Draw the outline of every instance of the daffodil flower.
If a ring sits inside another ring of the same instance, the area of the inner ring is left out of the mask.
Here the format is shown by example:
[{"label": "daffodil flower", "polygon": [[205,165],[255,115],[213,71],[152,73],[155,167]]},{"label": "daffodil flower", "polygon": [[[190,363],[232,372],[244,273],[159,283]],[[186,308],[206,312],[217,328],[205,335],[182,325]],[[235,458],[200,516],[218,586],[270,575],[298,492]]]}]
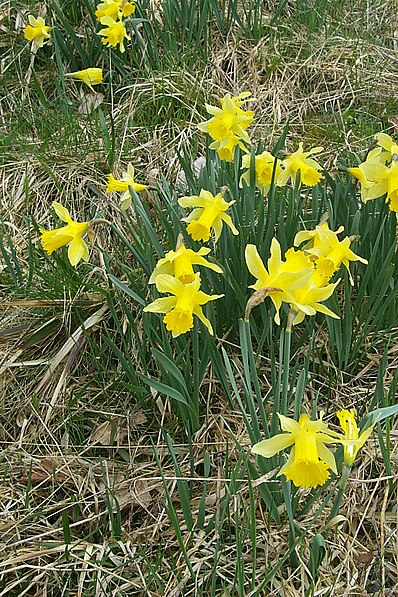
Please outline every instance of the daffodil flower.
[{"label": "daffodil flower", "polygon": [[374,426],[367,427],[361,434],[359,432],[355,418],[354,411],[352,410],[342,410],[336,413],[341,427],[347,440],[358,440],[357,445],[348,443],[344,445],[344,462],[348,467],[352,466],[358,453],[372,432]]},{"label": "daffodil flower", "polygon": [[339,227],[337,231],[330,230],[327,222],[323,222],[313,230],[304,230],[296,234],[294,241],[295,246],[299,246],[302,242],[309,241],[304,247],[304,252],[314,256],[316,260],[322,257],[327,259],[332,262],[336,272],[342,264],[347,269],[351,284],[353,284],[353,280],[349,267],[349,261],[359,261],[367,265],[367,260],[357,255],[350,249],[351,239],[347,237],[340,241],[337,235],[343,231],[345,227]]},{"label": "daffodil flower", "polygon": [[131,204],[131,198],[129,188],[130,187],[137,193],[138,193],[148,188],[148,185],[141,184],[134,181],[134,169],[131,163],[129,163],[126,171],[124,171],[121,180],[115,179],[113,175],[109,173],[108,182],[106,189],[106,193],[115,192],[122,192],[121,199],[121,208],[124,212]]},{"label": "daffodil flower", "polygon": [[322,177],[321,173],[319,172],[322,168],[318,162],[308,156],[323,152],[323,147],[315,147],[305,153],[303,149],[303,143],[299,142],[299,149],[295,152],[289,155],[281,162],[283,169],[277,180],[278,186],[285,186],[290,177],[293,183],[295,183],[298,172],[300,172],[300,179],[303,184],[307,186],[314,186],[319,183]]},{"label": "daffodil flower", "polygon": [[118,45],[121,53],[125,53],[124,41],[125,39],[130,40],[130,36],[127,35],[126,28],[122,20],[116,20],[109,16],[105,16],[100,19],[100,23],[106,27],[98,32],[98,35],[103,36],[102,43],[107,46],[114,47]]},{"label": "daffodil flower", "polygon": [[98,4],[96,8],[95,15],[99,22],[104,16],[108,16],[115,20],[125,17],[129,16],[134,13],[135,9],[135,3],[131,1],[113,0],[106,0]]},{"label": "daffodil flower", "polygon": [[177,201],[182,208],[191,207],[195,208],[188,217],[182,219],[188,223],[187,231],[194,240],[199,240],[208,241],[211,233],[211,229],[214,229],[216,243],[220,236],[224,222],[231,230],[234,235],[240,234],[235,227],[230,216],[225,213],[229,207],[235,203],[235,201],[226,202],[220,192],[215,197],[208,190],[201,189],[199,196],[182,197]]},{"label": "daffodil flower", "polygon": [[216,150],[221,160],[232,161],[236,146],[240,146],[242,150],[248,151],[242,141],[250,144],[250,139],[246,130],[250,125],[255,117],[253,111],[246,111],[241,108],[242,104],[250,99],[250,92],[243,92],[237,96],[232,98],[229,93],[219,100],[221,107],[216,107],[206,104],[206,111],[213,116],[207,121],[199,124],[198,128],[204,132],[208,133],[213,140],[210,148]]},{"label": "daffodil flower", "polygon": [[295,486],[306,488],[321,486],[330,478],[330,470],[337,474],[335,458],[332,452],[326,446],[336,442],[344,443],[343,437],[329,429],[327,424],[322,419],[322,412],[319,419],[314,421],[310,420],[307,414],[301,414],[298,422],[277,412],[283,433],[259,442],[253,446],[252,452],[267,458],[271,458],[279,452],[292,446],[288,460],[279,472],[278,476],[283,474],[287,480],[291,480]]},{"label": "daffodil flower", "polygon": [[207,328],[210,334],[213,335],[213,330],[210,322],[205,316],[201,306],[210,301],[216,300],[225,295],[208,295],[200,290],[200,274],[196,273],[193,281],[188,284],[184,284],[179,280],[170,275],[164,274],[157,276],[156,281],[156,287],[159,292],[171,294],[173,296],[159,298],[144,308],[144,312],[161,313],[165,313],[163,320],[167,329],[172,332],[173,338],[190,330],[194,326],[193,316],[196,315]]},{"label": "daffodil flower", "polygon": [[68,257],[72,266],[77,265],[81,259],[87,262],[89,254],[88,247],[83,238],[88,229],[89,223],[84,221],[80,223],[72,220],[68,210],[58,202],[53,202],[52,206],[60,219],[68,224],[64,227],[48,231],[40,229],[42,242],[44,250],[50,255],[56,250],[63,246],[69,245],[68,250]]},{"label": "daffodil flower", "polygon": [[198,252],[189,249],[182,243],[176,251],[171,250],[162,258],[158,262],[149,280],[149,284],[155,283],[159,275],[166,274],[173,276],[185,284],[192,283],[195,279],[195,273],[193,269],[193,265],[199,265],[210,269],[218,273],[222,273],[222,269],[215,264],[211,263],[203,257],[210,252],[209,248],[202,247]]},{"label": "daffodil flower", "polygon": [[29,14],[28,18],[29,24],[25,27],[24,32],[24,36],[28,41],[32,41],[32,47],[35,49],[41,48],[45,42],[51,39],[50,33],[51,27],[45,25],[45,20],[41,17],[36,18]]},{"label": "daffodil flower", "polygon": [[65,78],[70,78],[79,80],[85,83],[90,89],[94,91],[92,86],[96,85],[101,84],[103,79],[102,68],[88,68],[83,70],[70,73],[65,73]]},{"label": "daffodil flower", "polygon": [[369,199],[375,199],[386,194],[386,203],[389,203],[389,207],[391,211],[398,212],[398,160],[393,160],[389,166],[374,162],[366,162],[362,164],[362,170],[366,178],[371,181],[376,182],[371,188],[368,195]]},{"label": "daffodil flower", "polygon": [[378,145],[384,149],[386,153],[382,155],[382,159],[386,161],[391,160],[393,155],[398,155],[398,145],[388,134],[380,132],[375,135],[375,139]]},{"label": "daffodil flower", "polygon": [[301,286],[291,289],[286,290],[284,297],[284,301],[289,303],[291,308],[296,314],[292,322],[294,326],[304,321],[305,315],[312,316],[319,312],[336,319],[340,318],[327,307],[321,303],[329,298],[333,293],[340,280],[322,287],[317,286],[319,279],[314,268],[313,274],[309,280]]},{"label": "daffodil flower", "polygon": [[[271,186],[273,172],[275,171],[274,178],[275,184],[282,171],[280,164],[280,160],[276,159],[272,154],[267,151],[265,151],[260,154],[255,156],[255,186],[261,191],[264,196],[266,196]],[[239,186],[243,186],[242,181],[245,181],[248,186],[250,186],[251,155],[244,155],[242,159],[242,168],[246,168],[248,169],[241,177]]]},{"label": "daffodil flower", "polygon": [[271,243],[270,257],[267,263],[268,269],[266,269],[255,245],[248,244],[245,251],[245,257],[247,266],[251,274],[257,278],[257,282],[249,287],[259,291],[265,289],[269,289],[266,296],[270,296],[276,310],[275,321],[279,326],[280,322],[280,315],[279,313],[282,302],[288,302],[286,292],[303,286],[311,278],[314,268],[313,264],[309,258],[300,251],[289,250],[286,254],[286,261],[282,260],[280,244],[275,237]]}]

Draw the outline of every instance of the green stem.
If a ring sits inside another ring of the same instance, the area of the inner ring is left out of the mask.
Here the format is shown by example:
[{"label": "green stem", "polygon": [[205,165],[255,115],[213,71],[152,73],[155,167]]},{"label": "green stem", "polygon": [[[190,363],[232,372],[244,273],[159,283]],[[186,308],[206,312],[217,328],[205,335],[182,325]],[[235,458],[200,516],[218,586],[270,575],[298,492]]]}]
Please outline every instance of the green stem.
[{"label": "green stem", "polygon": [[332,509],[328,518],[328,521],[332,520],[338,513],[345,490],[349,476],[350,471],[350,467],[343,465],[343,468],[338,490]]}]

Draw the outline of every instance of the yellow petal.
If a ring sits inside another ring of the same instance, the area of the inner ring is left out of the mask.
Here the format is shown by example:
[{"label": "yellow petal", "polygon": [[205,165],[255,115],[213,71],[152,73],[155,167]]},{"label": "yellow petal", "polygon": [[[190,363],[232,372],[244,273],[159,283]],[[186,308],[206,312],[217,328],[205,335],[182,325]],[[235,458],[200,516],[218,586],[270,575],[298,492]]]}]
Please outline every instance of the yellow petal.
[{"label": "yellow petal", "polygon": [[290,432],[285,434],[279,434],[267,439],[263,440],[256,444],[252,448],[252,453],[258,454],[264,457],[269,458],[273,457],[274,455],[283,450],[294,444],[294,437]]}]

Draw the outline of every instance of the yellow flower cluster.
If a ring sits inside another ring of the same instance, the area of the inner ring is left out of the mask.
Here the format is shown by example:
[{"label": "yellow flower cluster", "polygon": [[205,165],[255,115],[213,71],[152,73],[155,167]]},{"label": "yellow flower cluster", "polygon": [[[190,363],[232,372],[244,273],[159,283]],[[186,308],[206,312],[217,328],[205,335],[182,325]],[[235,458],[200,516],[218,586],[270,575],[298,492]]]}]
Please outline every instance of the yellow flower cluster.
[{"label": "yellow flower cluster", "polygon": [[[218,266],[207,261],[204,257],[209,253],[210,249],[203,247],[197,252],[187,248],[179,241],[176,251],[169,251],[157,264],[150,278],[149,283],[155,283],[158,291],[171,294],[172,296],[157,299],[144,308],[144,312],[166,313],[163,320],[167,328],[175,337],[188,331],[193,327],[193,315],[197,316],[206,326],[211,335],[213,331],[210,321],[204,316],[201,306],[225,295],[208,295],[200,290],[201,279],[200,274],[194,272],[193,265],[199,265],[210,269],[218,273],[222,273],[222,269]],[[200,241],[208,241],[213,228],[215,236],[215,243],[220,238],[224,222],[231,230],[234,235],[238,234],[230,215],[224,212],[236,201],[226,202],[221,192],[215,196],[209,191],[202,189],[198,196],[186,196],[179,199],[178,203],[183,207],[194,207],[190,215],[182,220],[188,224],[187,229],[193,240]]]},{"label": "yellow flower cluster", "polygon": [[219,100],[221,107],[216,107],[206,104],[206,111],[213,116],[209,120],[198,125],[199,129],[209,134],[213,141],[209,148],[216,150],[221,160],[230,161],[234,158],[235,149],[237,145],[244,151],[248,151],[244,143],[250,144],[250,139],[246,129],[250,126],[254,118],[254,112],[248,110],[246,111],[241,108],[244,103],[252,99],[249,92],[243,92],[235,97],[231,97],[229,93]]},{"label": "yellow flower cluster", "polygon": [[374,426],[367,427],[360,435],[353,411],[343,410],[337,413],[343,434],[333,431],[322,419],[323,413],[320,414],[320,418],[313,421],[305,414],[301,415],[298,422],[279,413],[278,415],[283,433],[259,442],[253,446],[252,452],[267,458],[271,458],[279,452],[292,446],[287,462],[281,468],[277,476],[284,475],[287,480],[291,480],[295,486],[307,489],[323,485],[330,477],[330,470],[337,474],[336,463],[334,453],[326,446],[333,443],[338,443],[344,445],[344,461],[347,466],[351,467],[357,454],[371,433]]},{"label": "yellow flower cluster", "polygon": [[[219,100],[221,108],[206,104],[206,111],[213,116],[208,121],[200,123],[197,127],[202,131],[208,133],[213,140],[209,148],[216,150],[220,159],[227,161],[233,160],[236,146],[240,147],[247,154],[242,157],[242,168],[247,171],[242,174],[239,185],[243,187],[243,180],[250,187],[251,157],[246,146],[251,144],[250,139],[246,129],[251,125],[254,119],[254,112],[241,109],[243,103],[254,100],[249,92],[243,92],[232,98],[229,93]],[[319,183],[322,177],[320,172],[322,168],[319,163],[309,156],[322,152],[323,147],[316,147],[304,152],[303,143],[299,143],[298,150],[288,155],[282,160],[277,159],[267,151],[255,156],[255,183],[264,196],[268,193],[273,180],[277,186],[285,186],[290,178],[294,185],[299,175],[302,183],[308,186],[314,186]]]},{"label": "yellow flower cluster", "polygon": [[366,202],[386,195],[386,203],[388,203],[391,211],[398,212],[398,144],[388,135],[384,133],[379,133],[375,136],[376,146],[368,154],[366,160],[357,167],[348,168],[348,172],[353,176],[359,180],[361,189],[361,201]]},{"label": "yellow flower cluster", "polygon": [[202,309],[202,305],[222,297],[224,295],[209,295],[200,290],[201,281],[200,274],[193,271],[193,264],[208,268],[218,273],[223,273],[220,267],[206,260],[204,256],[211,251],[207,248],[202,248],[197,252],[189,249],[181,242],[175,251],[169,251],[157,264],[148,283],[155,284],[158,292],[170,294],[170,296],[157,299],[144,308],[144,312],[165,313],[163,320],[167,329],[172,332],[174,338],[192,329],[194,324],[193,315],[197,316],[207,328],[210,334],[214,333],[210,322],[205,316]]},{"label": "yellow flower cluster", "polygon": [[356,255],[350,248],[351,240],[347,237],[340,241],[337,235],[343,231],[342,226],[335,232],[329,229],[327,222],[323,222],[313,230],[300,232],[296,235],[294,244],[296,248],[305,241],[303,249],[297,250],[293,247],[286,251],[283,261],[279,243],[275,237],[272,241],[270,257],[266,268],[255,245],[249,244],[246,248],[245,255],[247,266],[251,274],[257,278],[257,282],[250,287],[257,291],[249,301],[246,317],[250,314],[251,307],[260,303],[266,296],[270,297],[276,309],[275,322],[280,325],[280,309],[283,302],[287,303],[295,314],[293,325],[303,322],[305,315],[314,315],[317,311],[338,319],[338,316],[322,303],[330,297],[339,282],[329,283],[333,274],[343,265],[349,270],[349,262],[358,260],[367,263],[365,259]]},{"label": "yellow flower cluster", "polygon": [[102,43],[109,47],[115,47],[119,45],[120,52],[125,52],[124,39],[131,40],[130,36],[128,36],[123,18],[133,14],[136,8],[134,1],[114,0],[106,0],[98,4],[95,14],[99,22],[104,28],[99,31],[98,35],[102,36]]}]

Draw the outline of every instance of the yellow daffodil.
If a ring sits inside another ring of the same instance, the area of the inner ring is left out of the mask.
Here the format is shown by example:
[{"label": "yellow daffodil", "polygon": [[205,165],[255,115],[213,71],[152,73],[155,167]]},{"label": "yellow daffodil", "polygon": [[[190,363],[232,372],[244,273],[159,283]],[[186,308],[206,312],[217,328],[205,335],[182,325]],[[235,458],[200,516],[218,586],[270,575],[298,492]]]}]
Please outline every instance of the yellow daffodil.
[{"label": "yellow daffodil", "polygon": [[83,238],[87,231],[89,226],[88,222],[76,222],[71,218],[68,210],[58,202],[53,202],[52,205],[56,213],[62,221],[68,223],[64,227],[53,230],[47,231],[40,229],[42,242],[44,250],[50,255],[56,250],[63,246],[69,245],[68,250],[68,257],[72,266],[77,265],[81,259],[87,262],[89,254],[88,247]]},{"label": "yellow daffodil", "polygon": [[286,479],[292,481],[295,486],[302,487],[306,489],[323,485],[330,476],[329,469],[336,473],[337,471],[335,459],[333,454],[325,445],[343,441],[338,433],[331,431],[322,419],[322,413],[319,419],[313,421],[305,414],[300,415],[299,422],[278,413],[280,423],[283,433],[262,441],[253,446],[252,452],[267,458],[271,458],[279,452],[293,446],[286,464],[279,471],[278,476],[285,475]]},{"label": "yellow daffodil", "polygon": [[32,41],[32,47],[36,49],[41,48],[45,42],[51,39],[50,33],[51,27],[45,25],[45,20],[41,17],[36,18],[29,14],[28,18],[29,24],[25,27],[24,32],[24,36],[28,41]]},{"label": "yellow daffodil", "polygon": [[116,47],[118,44],[121,53],[124,53],[125,49],[124,44],[124,39],[131,40],[130,36],[127,35],[126,28],[122,20],[116,20],[109,16],[105,16],[100,19],[100,23],[106,27],[98,32],[98,35],[103,36],[102,43],[107,46]]},{"label": "yellow daffodil", "polygon": [[229,207],[235,203],[235,201],[226,202],[220,192],[215,197],[208,190],[201,189],[199,196],[182,197],[177,201],[182,208],[191,207],[195,208],[188,217],[182,219],[188,223],[187,231],[194,240],[199,240],[208,241],[211,233],[211,229],[214,229],[216,243],[221,234],[224,222],[231,230],[234,235],[239,234],[232,221],[231,217],[225,213]]},{"label": "yellow daffodil", "polygon": [[270,296],[276,310],[275,321],[279,326],[280,323],[280,316],[279,312],[282,302],[289,302],[286,297],[286,291],[305,285],[307,281],[311,278],[314,268],[313,264],[309,258],[303,252],[292,249],[286,252],[286,261],[282,261],[280,244],[275,237],[271,243],[270,257],[267,264],[268,270],[266,269],[255,245],[248,244],[245,251],[245,257],[247,266],[251,274],[257,278],[257,282],[249,287],[259,291],[268,288],[266,296]]},{"label": "yellow daffodil", "polygon": [[398,155],[398,145],[388,134],[380,132],[375,135],[375,139],[378,145],[384,149],[386,153],[382,157],[387,161],[391,160],[393,155]]},{"label": "yellow daffodil", "polygon": [[122,0],[105,0],[104,2],[100,2],[96,8],[95,15],[99,21],[105,16],[109,16],[115,20],[125,17],[129,16],[134,13],[136,7],[134,2],[128,1],[123,2]]},{"label": "yellow daffodil", "polygon": [[121,199],[121,209],[126,210],[131,204],[131,198],[129,188],[130,187],[137,193],[138,193],[148,188],[148,185],[141,184],[134,181],[134,169],[131,163],[129,163],[126,171],[124,171],[121,179],[119,180],[115,179],[112,174],[108,174],[108,183],[106,189],[106,193],[115,192],[122,192]]},{"label": "yellow daffodil", "polygon": [[366,178],[371,181],[376,182],[369,190],[369,199],[375,199],[386,194],[386,203],[389,203],[389,207],[391,211],[398,212],[398,161],[394,159],[389,166],[386,166],[381,163],[371,162],[366,162],[361,164],[361,168]]},{"label": "yellow daffodil", "polygon": [[322,177],[321,173],[318,171],[323,169],[318,162],[308,156],[310,156],[324,151],[322,147],[316,147],[306,152],[303,151],[303,143],[299,142],[299,149],[295,152],[287,156],[282,162],[283,170],[276,181],[279,186],[285,186],[290,178],[294,184],[298,173],[300,170],[300,181],[307,186],[314,186],[319,183]]},{"label": "yellow daffodil", "polygon": [[171,250],[162,258],[158,262],[149,280],[150,284],[155,283],[159,275],[166,274],[173,276],[185,284],[190,283],[195,280],[195,273],[193,269],[193,265],[197,265],[206,267],[218,273],[222,273],[222,269],[218,266],[207,261],[204,256],[211,252],[209,248],[202,247],[198,252],[186,248],[183,242],[176,251]]},{"label": "yellow daffodil", "polygon": [[340,318],[327,307],[321,303],[329,298],[340,281],[320,287],[316,285],[320,281],[315,268],[313,274],[307,282],[300,286],[293,289],[286,290],[283,300],[289,304],[292,310],[296,312],[295,318],[292,320],[293,325],[301,323],[306,315],[312,316],[319,312],[336,319]]},{"label": "yellow daffodil", "polygon": [[79,80],[85,83],[89,88],[93,90],[93,86],[96,85],[101,84],[103,79],[102,68],[88,68],[83,70],[70,73],[65,73],[65,78],[70,78]]},{"label": "yellow daffodil", "polygon": [[[280,160],[276,160],[277,162],[275,166],[275,157],[267,151],[255,156],[255,184],[265,197],[268,192],[271,185],[272,177],[275,168],[274,181],[276,182],[282,171],[280,164]],[[250,184],[251,155],[244,155],[242,159],[242,168],[247,168],[248,170],[241,176],[240,183],[241,187],[243,179],[249,187]]]},{"label": "yellow daffodil", "polygon": [[231,98],[230,94],[226,94],[220,101],[221,108],[206,104],[206,111],[213,116],[209,120],[198,125],[199,129],[209,134],[213,141],[209,148],[216,150],[221,160],[231,161],[234,155],[235,147],[239,146],[245,151],[247,151],[242,141],[250,144],[250,139],[246,130],[250,125],[255,117],[253,111],[245,111],[241,107],[245,102],[249,100],[250,93],[244,92],[235,97]]},{"label": "yellow daffodil", "polygon": [[353,281],[349,268],[349,261],[359,261],[367,265],[367,260],[357,255],[350,249],[351,239],[347,237],[340,241],[337,235],[343,231],[344,227],[339,227],[337,231],[330,230],[327,222],[323,222],[313,230],[305,230],[297,233],[294,242],[295,246],[299,246],[303,241],[309,241],[304,247],[305,252],[314,256],[317,260],[322,257],[333,263],[335,272],[339,269],[341,265],[344,265],[349,274],[351,285]]},{"label": "yellow daffodil", "polygon": [[345,436],[346,440],[358,440],[358,444],[354,445],[348,443],[344,445],[344,461],[347,466],[351,467],[353,464],[359,450],[361,449],[373,430],[373,425],[365,429],[360,435],[353,410],[342,410],[336,413]]},{"label": "yellow daffodil", "polygon": [[[382,151],[382,146],[374,148],[368,152],[365,162],[361,163],[356,167],[349,168],[346,170],[360,182],[361,201],[365,203],[370,200],[374,199],[381,195],[377,195],[380,189],[374,186],[379,182],[382,181],[383,173],[383,169],[381,170],[381,176],[378,178],[373,175],[372,179],[368,179],[365,171],[369,163],[373,163],[377,165],[384,165],[392,155],[387,151]],[[378,168],[375,172],[380,172]],[[384,143],[386,144],[385,140],[382,138]],[[376,192],[377,197],[375,195]]]},{"label": "yellow daffodil", "polygon": [[224,295],[208,295],[200,290],[200,276],[197,272],[193,281],[188,284],[184,284],[179,280],[167,274],[161,274],[156,277],[156,287],[159,292],[172,294],[174,296],[159,298],[144,308],[144,312],[162,313],[166,314],[163,319],[167,329],[172,332],[173,338],[182,334],[193,328],[193,315],[197,316],[207,328],[210,334],[213,335],[213,330],[210,321],[205,317],[201,306],[209,302],[222,297]]}]

